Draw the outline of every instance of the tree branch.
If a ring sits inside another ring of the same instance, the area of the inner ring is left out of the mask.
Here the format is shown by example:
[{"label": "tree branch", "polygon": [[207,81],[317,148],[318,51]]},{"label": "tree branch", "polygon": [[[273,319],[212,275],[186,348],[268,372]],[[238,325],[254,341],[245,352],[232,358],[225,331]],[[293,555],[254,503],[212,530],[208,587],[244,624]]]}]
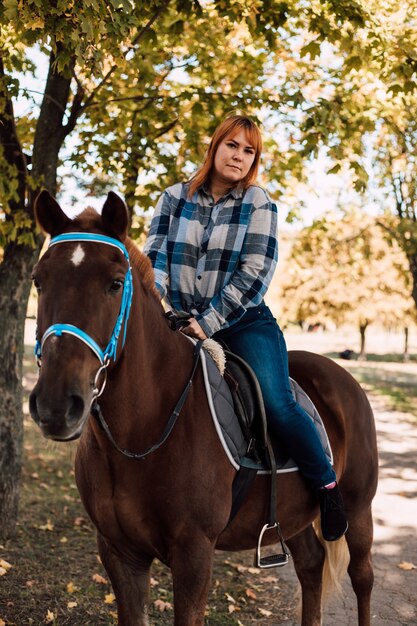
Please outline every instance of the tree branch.
[{"label": "tree branch", "polygon": [[[164,0],[160,6],[156,11],[153,16],[149,19],[146,25],[138,32],[136,36],[133,40],[132,45],[128,48],[124,54],[124,59],[132,49],[134,49],[144,35],[151,27],[158,18],[167,7],[172,0]],[[89,106],[99,90],[108,82],[108,80],[119,66],[115,63],[108,71],[103,78],[96,87],[91,93],[84,103],[83,108]]]},{"label": "tree branch", "polygon": [[[41,182],[52,193],[56,193],[56,174],[58,163],[58,155],[68,131],[63,124],[65,114],[70,96],[71,74],[66,75],[56,70],[56,58],[63,46],[59,45],[56,54],[51,51],[49,70],[43,99],[36,127],[33,148],[32,174],[37,184]],[[75,64],[75,57],[71,61],[72,69]]]}]

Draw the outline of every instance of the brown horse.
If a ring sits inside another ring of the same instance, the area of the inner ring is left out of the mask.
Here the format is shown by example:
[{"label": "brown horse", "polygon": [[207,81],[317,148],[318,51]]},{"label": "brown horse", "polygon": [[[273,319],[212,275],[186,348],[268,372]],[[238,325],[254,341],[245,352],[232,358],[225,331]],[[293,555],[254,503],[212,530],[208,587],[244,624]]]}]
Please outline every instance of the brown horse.
[{"label": "brown horse", "polygon": [[[38,320],[38,356],[42,359],[38,381],[30,397],[30,411],[45,437],[64,442],[80,437],[76,458],[76,480],[85,508],[97,528],[99,552],[112,583],[117,600],[119,625],[144,626],[148,624],[147,612],[151,561],[157,558],[171,569],[174,589],[175,626],[199,626],[203,625],[215,548],[231,551],[253,549],[268,515],[268,478],[258,475],[235,519],[228,525],[232,501],[232,485],[236,472],[221,447],[209,410],[201,368],[198,364],[191,388],[171,433],[165,429],[192,372],[194,347],[187,337],[169,330],[160,301],[154,289],[152,266],[127,237],[128,215],[123,201],[110,192],[101,215],[89,209],[71,221],[47,192],[40,193],[36,208],[38,224],[54,239],[34,270],[34,281],[39,293]],[[302,626],[320,626],[323,565],[345,550],[346,542],[350,553],[349,573],[358,604],[358,625],[370,626],[370,600],[373,578],[370,552],[373,532],[371,506],[377,483],[377,452],[373,414],[363,390],[343,368],[323,357],[302,351],[290,353],[291,373],[313,400],[325,423],[334,454],[334,462],[350,525],[345,539],[323,546],[312,526],[319,513],[318,500],[297,471],[277,477],[277,513],[302,589]],[[129,458],[117,450],[99,424],[90,414],[92,399],[101,392],[100,409],[119,448],[133,451],[148,451],[141,461]],[[133,295],[130,316],[126,302],[132,279]]]}]

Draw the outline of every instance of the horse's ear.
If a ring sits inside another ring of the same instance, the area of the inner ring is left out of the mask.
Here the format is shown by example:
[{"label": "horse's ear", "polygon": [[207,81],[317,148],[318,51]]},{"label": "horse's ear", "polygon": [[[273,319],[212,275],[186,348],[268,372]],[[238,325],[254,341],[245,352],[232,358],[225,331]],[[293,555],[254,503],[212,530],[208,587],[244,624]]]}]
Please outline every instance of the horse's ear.
[{"label": "horse's ear", "polygon": [[43,190],[37,197],[34,204],[34,211],[36,221],[43,231],[49,234],[53,237],[63,232],[64,228],[71,223],[71,219],[64,213],[57,202],[47,190]]},{"label": "horse's ear", "polygon": [[116,194],[110,191],[108,195],[102,210],[102,219],[105,229],[118,238],[123,241],[126,239],[128,233],[129,223],[129,216],[127,208],[123,200]]}]

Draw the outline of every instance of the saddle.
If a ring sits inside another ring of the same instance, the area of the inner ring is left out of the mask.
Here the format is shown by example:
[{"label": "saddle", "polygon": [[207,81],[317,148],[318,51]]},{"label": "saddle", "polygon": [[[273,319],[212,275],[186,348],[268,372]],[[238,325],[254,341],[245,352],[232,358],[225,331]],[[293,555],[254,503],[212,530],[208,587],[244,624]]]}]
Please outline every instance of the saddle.
[{"label": "saddle", "polygon": [[248,446],[244,463],[248,464],[252,460],[260,468],[272,469],[268,453],[269,437],[271,440],[271,444],[274,454],[276,466],[283,467],[289,461],[289,456],[281,447],[275,437],[268,433],[267,420],[262,393],[255,373],[248,363],[236,354],[225,349],[226,363],[224,377],[229,387],[233,400],[235,412]]},{"label": "saddle", "polygon": [[[232,396],[235,413],[247,443],[246,456],[241,460],[241,464],[233,483],[232,492],[232,507],[228,523],[232,522],[261,466],[266,467],[271,470],[270,493],[269,522],[264,525],[260,532],[254,564],[261,568],[266,568],[282,566],[288,563],[290,556],[282,535],[279,523],[276,519],[276,490],[275,485],[276,465],[275,454],[268,436],[266,415],[262,393],[256,376],[249,364],[236,354],[224,349],[226,360],[224,378],[228,385]],[[275,532],[281,547],[281,553],[262,557],[261,552],[264,534],[271,531]],[[188,325],[190,316],[169,311],[165,315],[171,329],[175,331]]]},{"label": "saddle", "polygon": [[[229,386],[233,400],[235,412],[248,445],[245,457],[241,461],[240,468],[233,483],[232,492],[232,507],[229,519],[229,524],[237,513],[252,483],[258,472],[260,465],[269,468],[271,472],[270,495],[270,509],[269,522],[263,526],[259,536],[257,549],[255,557],[255,565],[261,568],[279,567],[288,563],[289,553],[284,541],[279,524],[275,517],[276,499],[275,477],[277,464],[276,453],[272,446],[268,435],[266,415],[262,393],[256,375],[248,363],[237,355],[225,349],[226,363],[224,377]],[[264,535],[274,530],[281,547],[281,553],[261,557],[261,551]]]}]

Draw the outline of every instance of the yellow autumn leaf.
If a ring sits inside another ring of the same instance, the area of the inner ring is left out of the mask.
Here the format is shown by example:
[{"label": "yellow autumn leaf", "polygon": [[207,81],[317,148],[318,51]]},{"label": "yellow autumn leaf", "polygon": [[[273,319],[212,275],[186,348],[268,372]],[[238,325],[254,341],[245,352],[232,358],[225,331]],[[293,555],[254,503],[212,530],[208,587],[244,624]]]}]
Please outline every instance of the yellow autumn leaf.
[{"label": "yellow autumn leaf", "polygon": [[97,573],[92,576],[93,581],[100,584],[108,584],[108,580],[99,574]]},{"label": "yellow autumn leaf", "polygon": [[67,608],[70,609],[74,608],[78,606],[77,602],[73,601],[71,601],[67,603]]},{"label": "yellow autumn leaf", "polygon": [[74,585],[74,583],[70,581],[67,585],[66,587],[66,591],[71,594],[74,593],[80,589],[78,587]]},{"label": "yellow autumn leaf", "polygon": [[157,600],[154,602],[154,606],[161,612],[163,612],[167,610],[172,610],[172,605],[170,602],[166,602],[162,600]]},{"label": "yellow autumn leaf", "polygon": [[115,595],[112,593],[108,593],[110,594],[106,594],[105,597],[104,602],[107,604],[111,604],[115,602]]},{"label": "yellow autumn leaf", "polygon": [[0,559],[0,567],[1,567],[8,571],[12,566],[11,564],[3,559]]},{"label": "yellow autumn leaf", "polygon": [[225,596],[228,601],[234,604],[236,603],[236,601],[229,593],[225,593]]},{"label": "yellow autumn leaf", "polygon": [[0,617],[0,626],[6,626],[6,622],[2,619]]},{"label": "yellow autumn leaf", "polygon": [[48,519],[46,524],[38,526],[38,529],[44,531],[52,531],[54,530],[54,526],[50,519]]},{"label": "yellow autumn leaf", "polygon": [[0,577],[5,575],[7,574],[7,570],[5,568],[1,567],[0,568]]},{"label": "yellow autumn leaf", "polygon": [[234,604],[229,604],[228,607],[228,613],[231,614],[237,611],[241,611],[239,610],[241,609]]},{"label": "yellow autumn leaf", "polygon": [[417,568],[417,566],[410,562],[402,562],[398,564],[398,566],[399,568],[404,570],[409,571]]},{"label": "yellow autumn leaf", "polygon": [[267,609],[258,608],[258,610],[262,615],[266,617],[270,617],[272,615],[272,611],[266,610]]},{"label": "yellow autumn leaf", "polygon": [[45,617],[44,622],[47,623],[51,623],[55,621],[56,617],[53,611],[48,610]]}]

